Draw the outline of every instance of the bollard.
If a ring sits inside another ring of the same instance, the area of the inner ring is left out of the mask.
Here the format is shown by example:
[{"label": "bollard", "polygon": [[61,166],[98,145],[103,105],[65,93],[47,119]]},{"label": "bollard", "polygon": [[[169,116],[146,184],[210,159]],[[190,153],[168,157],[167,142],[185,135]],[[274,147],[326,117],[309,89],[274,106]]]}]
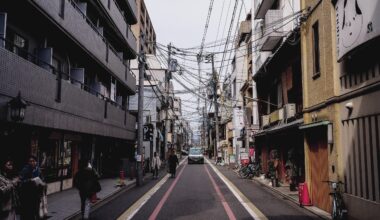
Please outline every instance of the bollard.
[{"label": "bollard", "polygon": [[125,174],[123,170],[121,172],[120,170],[119,177],[119,185],[121,186],[125,185]]},{"label": "bollard", "polygon": [[304,183],[299,183],[299,200],[300,206],[311,206],[312,204],[309,196],[308,189],[306,182]]}]

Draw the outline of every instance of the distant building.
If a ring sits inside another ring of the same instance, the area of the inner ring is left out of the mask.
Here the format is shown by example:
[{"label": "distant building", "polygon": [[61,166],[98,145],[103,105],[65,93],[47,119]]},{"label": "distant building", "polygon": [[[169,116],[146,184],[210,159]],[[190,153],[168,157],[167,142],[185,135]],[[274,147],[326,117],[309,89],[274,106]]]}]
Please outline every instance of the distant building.
[{"label": "distant building", "polygon": [[[137,5],[137,16],[138,20],[137,24],[136,24],[132,26],[132,30],[135,35],[137,38],[138,51],[139,53],[142,49],[146,54],[156,54],[156,34],[154,28],[154,27],[150,18],[149,13],[146,7],[144,0],[135,0]],[[141,34],[144,34],[144,43],[140,42],[140,38]]]}]

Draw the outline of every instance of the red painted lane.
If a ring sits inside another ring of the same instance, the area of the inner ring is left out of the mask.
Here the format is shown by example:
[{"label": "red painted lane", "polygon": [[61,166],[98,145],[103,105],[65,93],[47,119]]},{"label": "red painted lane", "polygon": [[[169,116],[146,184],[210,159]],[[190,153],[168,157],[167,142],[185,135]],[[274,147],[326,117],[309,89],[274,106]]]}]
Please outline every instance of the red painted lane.
[{"label": "red painted lane", "polygon": [[182,169],[177,176],[169,188],[160,201],[156,207],[151,215],[150,214],[149,220],[155,220],[157,217],[164,204],[173,190],[178,181],[184,170],[186,164],[185,164]]},{"label": "red painted lane", "polygon": [[216,183],[214,179],[211,175],[207,167],[208,166],[204,166],[207,173],[211,181],[216,192],[219,197],[226,212],[230,220],[236,220],[236,218],[227,202],[224,197],[220,190],[219,186]]}]

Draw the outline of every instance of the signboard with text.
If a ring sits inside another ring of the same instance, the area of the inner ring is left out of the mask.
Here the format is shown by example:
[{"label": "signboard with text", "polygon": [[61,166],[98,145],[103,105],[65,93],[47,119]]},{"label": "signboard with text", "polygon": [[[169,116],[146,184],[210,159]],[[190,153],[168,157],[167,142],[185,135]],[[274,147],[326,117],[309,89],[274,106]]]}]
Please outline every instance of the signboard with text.
[{"label": "signboard with text", "polygon": [[380,16],[378,16],[378,12],[380,12],[380,1],[358,0],[338,0],[335,6],[336,14],[336,25],[337,47],[337,53],[339,61],[352,50],[377,37],[380,36]]}]

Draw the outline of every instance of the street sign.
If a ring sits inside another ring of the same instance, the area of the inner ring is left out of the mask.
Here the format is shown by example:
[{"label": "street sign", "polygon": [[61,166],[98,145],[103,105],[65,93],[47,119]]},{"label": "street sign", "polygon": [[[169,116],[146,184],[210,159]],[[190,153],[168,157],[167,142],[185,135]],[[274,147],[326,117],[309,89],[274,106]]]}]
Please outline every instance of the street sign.
[{"label": "street sign", "polygon": [[146,124],[148,125],[144,125],[143,132],[143,137],[144,141],[153,141],[153,135],[154,129],[153,124]]}]

